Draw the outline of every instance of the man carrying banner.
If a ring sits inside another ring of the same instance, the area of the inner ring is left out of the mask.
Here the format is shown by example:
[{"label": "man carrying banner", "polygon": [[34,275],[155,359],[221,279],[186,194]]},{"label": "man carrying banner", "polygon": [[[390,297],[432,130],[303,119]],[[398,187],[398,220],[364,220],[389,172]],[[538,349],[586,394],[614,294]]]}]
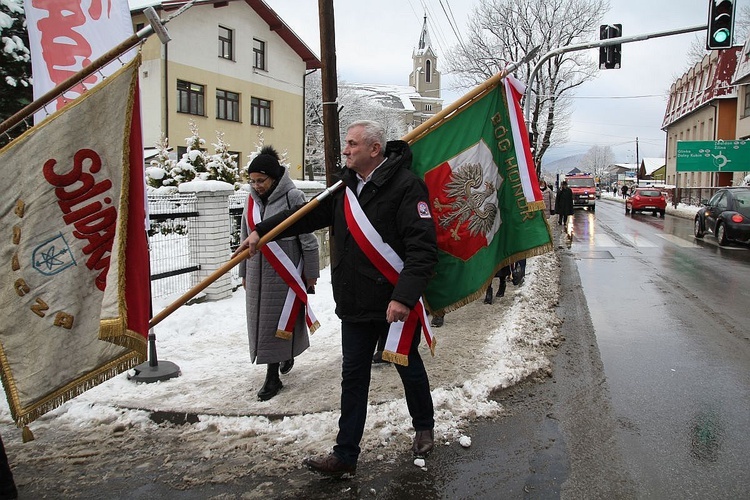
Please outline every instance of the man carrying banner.
[{"label": "man carrying banner", "polygon": [[[339,431],[333,452],[325,456],[305,459],[303,463],[311,470],[329,476],[339,477],[355,474],[366,417],[372,357],[381,334],[389,332],[383,357],[394,363],[403,382],[407,405],[415,431],[412,450],[417,457],[429,454],[433,447],[434,412],[428,377],[418,350],[420,329],[432,348],[432,338],[421,298],[437,260],[436,236],[425,183],[409,170],[412,158],[409,145],[402,141],[385,142],[384,128],[372,121],[357,121],[349,126],[343,151],[347,168],[341,175],[346,188],[325,199],[317,209],[311,211],[278,236],[285,237],[331,226],[334,245],[331,269],[336,312],[342,321],[342,389]],[[260,222],[235,253],[248,249],[251,258],[255,253],[260,237],[289,216],[291,210]]]}]

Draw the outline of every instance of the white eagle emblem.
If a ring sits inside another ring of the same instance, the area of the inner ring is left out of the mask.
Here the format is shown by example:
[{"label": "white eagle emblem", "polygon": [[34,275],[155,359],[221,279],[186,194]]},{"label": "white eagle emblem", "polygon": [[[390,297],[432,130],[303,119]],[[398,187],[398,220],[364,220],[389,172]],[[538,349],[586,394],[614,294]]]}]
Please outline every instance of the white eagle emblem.
[{"label": "white eagle emblem", "polygon": [[468,220],[468,231],[473,238],[479,233],[486,235],[492,230],[498,212],[497,201],[497,192],[493,182],[485,181],[481,163],[466,163],[454,171],[450,180],[443,189],[445,195],[454,200],[448,205],[441,204],[437,198],[433,203],[435,209],[438,213],[438,224],[444,229],[450,229],[451,236],[456,240],[461,239],[458,232],[461,225]]}]

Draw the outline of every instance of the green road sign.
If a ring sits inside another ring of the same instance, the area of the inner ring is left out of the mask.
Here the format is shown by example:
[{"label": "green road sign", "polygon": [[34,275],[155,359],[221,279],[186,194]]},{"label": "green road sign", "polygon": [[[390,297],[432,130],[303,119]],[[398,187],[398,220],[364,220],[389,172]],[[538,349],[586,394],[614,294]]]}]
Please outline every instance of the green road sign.
[{"label": "green road sign", "polygon": [[750,171],[750,140],[729,140],[725,141],[677,141],[676,172],[700,171],[705,172],[743,172]]}]

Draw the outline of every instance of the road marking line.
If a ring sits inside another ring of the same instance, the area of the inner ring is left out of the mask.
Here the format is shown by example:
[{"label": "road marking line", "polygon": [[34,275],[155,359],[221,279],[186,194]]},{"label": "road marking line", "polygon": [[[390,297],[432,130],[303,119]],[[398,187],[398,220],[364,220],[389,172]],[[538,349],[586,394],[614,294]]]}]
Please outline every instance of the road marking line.
[{"label": "road marking line", "polygon": [[657,234],[657,236],[678,246],[684,248],[700,248],[701,246],[692,241],[687,240],[683,238],[670,234]]},{"label": "road marking line", "polygon": [[650,248],[657,247],[656,243],[651,242],[637,234],[622,234],[621,236],[629,242],[635,246],[641,248]]},{"label": "road marking line", "polygon": [[616,247],[620,246],[609,236],[605,234],[596,234],[594,238],[594,242],[596,247]]}]

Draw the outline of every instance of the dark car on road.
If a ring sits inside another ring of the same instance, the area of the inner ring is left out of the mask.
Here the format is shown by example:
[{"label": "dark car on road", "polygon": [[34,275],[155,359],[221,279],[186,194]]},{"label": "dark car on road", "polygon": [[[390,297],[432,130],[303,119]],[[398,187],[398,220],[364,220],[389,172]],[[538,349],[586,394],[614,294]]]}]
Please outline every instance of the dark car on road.
[{"label": "dark car on road", "polygon": [[625,206],[625,213],[628,214],[630,213],[635,214],[638,212],[649,211],[656,215],[657,213],[663,218],[665,214],[667,201],[663,193],[657,189],[651,188],[636,188],[632,194],[626,199]]},{"label": "dark car on road", "polygon": [[750,243],[750,187],[732,187],[718,190],[710,200],[703,200],[703,207],[697,212],[694,223],[694,234],[696,238],[702,238],[705,233],[711,233],[716,237],[718,244],[724,246],[732,242],[742,243],[746,244]]}]

